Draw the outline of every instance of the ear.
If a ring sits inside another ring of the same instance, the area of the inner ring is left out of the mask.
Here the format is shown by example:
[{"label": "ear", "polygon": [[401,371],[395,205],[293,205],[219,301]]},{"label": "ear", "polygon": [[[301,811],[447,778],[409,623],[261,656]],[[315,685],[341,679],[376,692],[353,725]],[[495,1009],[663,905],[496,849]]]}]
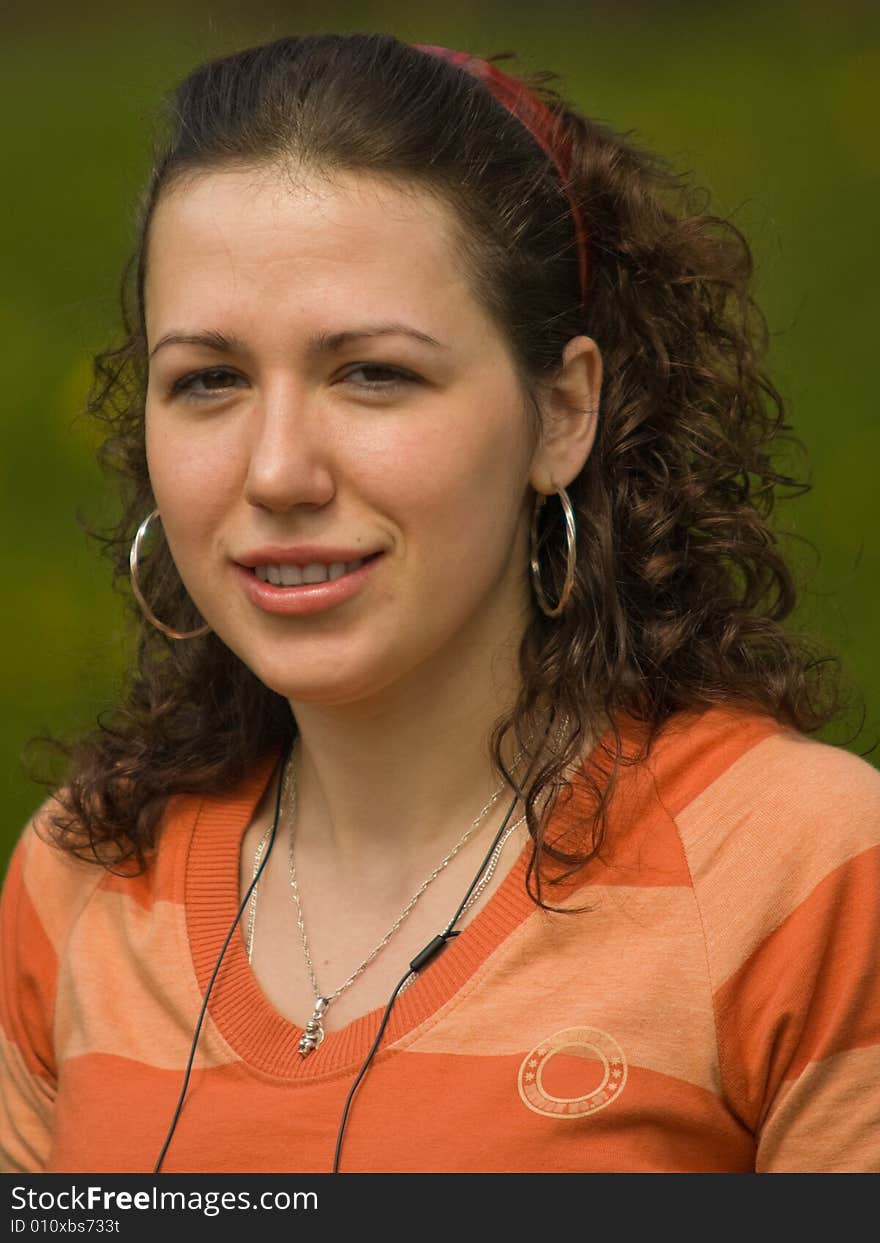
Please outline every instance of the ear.
[{"label": "ear", "polygon": [[577,476],[589,456],[596,434],[602,373],[602,358],[596,342],[588,336],[578,336],[568,342],[563,352],[560,369],[541,400],[542,432],[531,461],[528,479],[535,491],[547,495],[552,495],[558,487],[565,487]]}]

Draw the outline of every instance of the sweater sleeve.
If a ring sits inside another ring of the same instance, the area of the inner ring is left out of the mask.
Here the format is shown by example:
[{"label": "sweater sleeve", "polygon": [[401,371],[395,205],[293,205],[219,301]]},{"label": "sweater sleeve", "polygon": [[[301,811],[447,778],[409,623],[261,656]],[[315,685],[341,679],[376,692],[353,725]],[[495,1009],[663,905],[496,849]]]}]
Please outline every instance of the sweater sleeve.
[{"label": "sweater sleeve", "polygon": [[51,1029],[57,964],[44,928],[32,904],[23,876],[31,843],[27,832],[19,841],[11,860],[0,901],[0,1086],[0,1171],[5,1172],[37,1172],[45,1169],[50,1146],[56,1082],[51,1046]]},{"label": "sweater sleeve", "polygon": [[0,1172],[39,1172],[45,1170],[52,1144],[57,1078],[54,1032],[55,1005],[61,958],[72,923],[100,879],[100,869],[81,863],[48,843],[42,824],[51,806],[47,800],[23,832],[11,858],[0,899]]},{"label": "sweater sleeve", "polygon": [[730,1105],[755,1136],[757,1172],[879,1172],[880,1160],[880,774],[865,761],[838,748],[786,732],[764,741],[744,755],[706,795],[701,806],[686,809],[684,834],[704,925],[715,1012],[721,1080]]}]

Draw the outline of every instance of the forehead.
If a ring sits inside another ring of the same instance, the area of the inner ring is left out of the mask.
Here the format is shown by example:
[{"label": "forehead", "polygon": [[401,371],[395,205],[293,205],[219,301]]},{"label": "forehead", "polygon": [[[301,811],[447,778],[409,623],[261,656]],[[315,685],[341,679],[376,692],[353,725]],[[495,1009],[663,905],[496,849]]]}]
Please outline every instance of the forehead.
[{"label": "forehead", "polygon": [[188,310],[201,312],[207,299],[213,306],[256,299],[265,306],[296,304],[302,309],[350,310],[369,296],[372,311],[378,298],[393,313],[428,311],[446,321],[481,315],[457,258],[461,251],[453,209],[426,190],[384,179],[349,173],[329,177],[290,174],[266,169],[236,169],[199,174],[173,187],[160,198],[153,215],[148,242],[145,290],[148,321]]}]

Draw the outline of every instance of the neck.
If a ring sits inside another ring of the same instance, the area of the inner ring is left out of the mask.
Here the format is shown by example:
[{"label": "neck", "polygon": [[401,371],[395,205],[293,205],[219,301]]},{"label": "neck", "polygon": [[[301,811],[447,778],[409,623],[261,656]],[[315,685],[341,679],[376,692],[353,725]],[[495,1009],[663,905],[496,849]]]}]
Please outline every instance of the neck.
[{"label": "neck", "polygon": [[[297,831],[304,845],[309,839],[344,865],[357,868],[377,856],[399,860],[401,867],[416,866],[428,854],[444,853],[476,817],[502,783],[491,758],[489,739],[498,717],[513,706],[519,687],[518,635],[497,649],[490,671],[483,650],[476,648],[474,661],[461,661],[459,652],[454,667],[439,660],[415,670],[372,699],[348,705],[292,704],[299,734],[295,757],[297,780]],[[483,822],[488,836],[502,819],[513,795],[507,786]],[[514,758],[514,747],[506,741],[503,756],[508,766]],[[530,759],[527,754],[514,771],[521,776]]]}]

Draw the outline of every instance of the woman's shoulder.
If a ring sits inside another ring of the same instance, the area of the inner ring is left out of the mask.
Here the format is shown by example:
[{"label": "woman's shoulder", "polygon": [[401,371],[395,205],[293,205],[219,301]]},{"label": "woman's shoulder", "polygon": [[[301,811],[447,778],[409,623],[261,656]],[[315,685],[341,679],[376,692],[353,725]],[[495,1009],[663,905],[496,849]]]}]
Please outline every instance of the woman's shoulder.
[{"label": "woman's shoulder", "polygon": [[880,772],[868,761],[842,747],[807,736],[764,714],[734,707],[716,707],[697,713],[681,713],[661,734],[649,763],[658,795],[676,823],[686,850],[697,850],[701,844],[735,836],[763,839],[778,852],[787,846],[828,845],[827,862],[835,854],[841,861],[854,851],[880,843]]},{"label": "woman's shoulder", "polygon": [[11,857],[4,889],[19,891],[32,903],[59,918],[72,918],[85,905],[101,881],[104,871],[96,862],[90,862],[62,846],[59,841],[59,825],[70,823],[63,790],[44,800],[24,826]]},{"label": "woman's shoulder", "polygon": [[660,726],[648,751],[645,747],[647,725],[626,715],[621,718],[622,752],[627,765],[621,770],[621,791],[614,796],[613,827],[622,845],[635,850],[643,864],[660,860],[667,871],[683,865],[694,888],[716,881],[723,887],[737,883],[751,884],[756,872],[785,887],[798,875],[800,888],[816,882],[851,858],[880,847],[880,773],[869,761],[839,746],[804,735],[765,712],[733,703],[677,712]]},{"label": "woman's shoulder", "polygon": [[758,713],[715,709],[679,720],[661,741],[651,762],[654,787],[670,832],[676,837],[686,865],[679,884],[692,890],[683,908],[692,911],[702,944],[707,985],[711,991],[721,1083],[736,1113],[757,1134],[759,1170],[864,1169],[877,1165],[876,1128],[870,1109],[852,1109],[878,1071],[876,947],[880,944],[880,773],[862,756],[800,733]]},{"label": "woman's shoulder", "polygon": [[[63,787],[38,808],[20,835],[9,866],[4,889],[7,907],[21,898],[52,932],[50,938],[57,946],[87,908],[97,902],[120,908],[132,903],[143,912],[160,903],[185,904],[186,884],[196,839],[216,837],[216,829],[243,824],[278,757],[274,751],[261,756],[229,785],[211,792],[175,792],[166,796],[149,847],[145,848],[140,863],[130,848],[110,840],[93,851],[81,818],[71,811],[67,790]],[[238,848],[229,831],[223,835],[229,849]]]},{"label": "woman's shoulder", "polygon": [[762,714],[727,708],[714,708],[679,720],[660,742],[650,762],[655,791],[676,830],[708,935],[716,940],[744,941],[730,952],[736,957],[774,929],[796,919],[818,927],[840,918],[846,904],[868,900],[872,910],[880,904],[880,772],[865,759],[841,747],[806,736]]},{"label": "woman's shoulder", "polygon": [[198,800],[176,796],[169,799],[161,817],[155,847],[148,852],[141,867],[130,858],[116,863],[108,856],[100,858],[88,846],[88,838],[69,811],[63,789],[46,799],[35,811],[21,833],[11,857],[4,885],[4,904],[17,908],[17,921],[33,919],[57,951],[90,904],[106,895],[123,894],[144,906],[170,895],[175,870],[173,859],[196,813]]}]

